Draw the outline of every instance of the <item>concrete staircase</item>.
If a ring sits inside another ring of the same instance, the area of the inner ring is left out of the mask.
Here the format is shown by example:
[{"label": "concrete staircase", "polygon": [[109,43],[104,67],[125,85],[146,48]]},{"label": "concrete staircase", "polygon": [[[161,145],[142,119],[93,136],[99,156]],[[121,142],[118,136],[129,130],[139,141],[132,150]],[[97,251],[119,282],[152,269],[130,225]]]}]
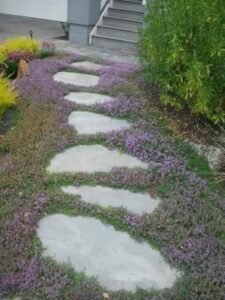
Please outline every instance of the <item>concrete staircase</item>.
[{"label": "concrete staircase", "polygon": [[142,26],[143,21],[144,17],[144,7],[141,0],[112,0],[106,8],[104,12],[99,21],[91,33],[90,39],[90,43],[94,45],[98,45],[110,48],[121,49],[137,50],[138,36],[138,28]]}]

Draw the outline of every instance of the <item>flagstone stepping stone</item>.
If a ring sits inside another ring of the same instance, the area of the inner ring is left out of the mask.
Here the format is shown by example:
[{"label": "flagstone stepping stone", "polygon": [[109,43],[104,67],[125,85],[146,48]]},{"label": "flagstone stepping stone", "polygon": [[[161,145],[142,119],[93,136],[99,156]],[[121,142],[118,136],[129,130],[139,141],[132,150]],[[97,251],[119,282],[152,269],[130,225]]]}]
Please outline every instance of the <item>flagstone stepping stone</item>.
[{"label": "flagstone stepping stone", "polygon": [[171,288],[174,284],[179,274],[176,270],[166,263],[160,253],[145,242],[136,241],[130,237],[127,233],[117,231],[111,226],[107,226],[97,219],[88,217],[71,217],[60,214],[57,214],[45,217],[39,222],[37,233],[41,241],[44,248],[43,257],[51,257],[59,263],[70,263],[78,273],[84,271],[87,276],[96,276],[100,284],[109,290],[116,291],[123,289],[133,292],[138,287],[145,289],[152,288],[156,289]]},{"label": "flagstone stepping stone", "polygon": [[137,214],[150,213],[160,204],[160,200],[156,198],[152,198],[148,193],[134,193],[127,190],[121,189],[114,189],[106,187],[100,186],[93,186],[95,187],[87,186],[82,186],[78,187],[70,186],[62,187],[63,192],[74,195],[80,195],[82,200],[86,202],[100,205],[104,207],[123,207],[132,212]]},{"label": "flagstone stepping stone", "polygon": [[148,164],[141,161],[127,154],[123,154],[116,150],[110,150],[105,147],[101,145],[95,144],[97,145],[82,145],[76,146],[66,150],[65,152],[58,154],[52,159],[48,168],[47,169],[50,173],[61,172],[85,172],[89,173],[98,172],[110,172],[114,167],[141,168],[148,168]]},{"label": "flagstone stepping stone", "polygon": [[84,74],[72,72],[62,72],[64,71],[56,73],[53,77],[56,82],[62,82],[62,83],[75,85],[83,87],[93,87],[99,84],[99,77],[94,75]]},{"label": "flagstone stepping stone", "polygon": [[113,100],[113,98],[107,95],[98,94],[94,93],[77,92],[74,92],[70,93],[66,96],[63,98],[69,101],[73,102],[77,104],[92,105],[96,104],[97,103],[102,103]]},{"label": "flagstone stepping stone", "polygon": [[76,131],[80,134],[90,134],[105,133],[110,132],[114,130],[120,130],[128,128],[131,126],[127,121],[123,120],[116,119],[99,114],[90,112],[82,111],[75,111],[70,114],[69,119],[69,124],[75,127]]},{"label": "flagstone stepping stone", "polygon": [[72,67],[75,67],[82,70],[85,69],[93,71],[99,71],[103,66],[99,64],[90,62],[88,61],[84,61],[82,62],[76,62],[71,64]]}]

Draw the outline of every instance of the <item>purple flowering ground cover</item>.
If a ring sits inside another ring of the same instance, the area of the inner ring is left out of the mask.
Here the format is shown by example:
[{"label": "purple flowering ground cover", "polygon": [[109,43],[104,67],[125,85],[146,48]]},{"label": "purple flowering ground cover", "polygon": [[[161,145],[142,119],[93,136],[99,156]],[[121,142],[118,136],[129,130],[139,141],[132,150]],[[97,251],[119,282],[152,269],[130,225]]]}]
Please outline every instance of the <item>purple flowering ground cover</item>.
[{"label": "purple flowering ground cover", "polygon": [[[100,70],[100,83],[98,87],[85,90],[113,95],[117,100],[102,104],[97,104],[91,108],[64,101],[63,96],[78,88],[53,82],[52,75],[60,70],[69,68],[69,63],[85,59],[77,55],[69,55],[30,61],[30,74],[16,83],[21,96],[18,106],[20,117],[17,123],[1,140],[0,155],[0,298],[19,296],[23,299],[82,299],[86,300],[103,299],[104,291],[94,278],[88,278],[83,274],[77,273],[68,265],[57,265],[54,261],[41,257],[41,245],[36,236],[37,224],[43,216],[53,213],[63,213],[69,215],[83,215],[94,216],[138,238],[142,238],[161,251],[165,259],[182,271],[182,275],[173,288],[159,291],[150,290],[146,291],[140,289],[134,294],[123,291],[113,293],[108,291],[110,299],[120,300],[137,299],[166,300],[206,299],[219,300],[225,299],[225,245],[224,193],[214,182],[214,178],[206,162],[195,153],[188,145],[174,138],[164,125],[161,116],[151,112],[143,95],[142,76],[136,65],[108,63]],[[119,149],[149,163],[149,169],[133,171],[117,167],[111,173],[81,174],[68,174],[50,175],[46,173],[46,168],[53,155],[73,145],[99,143],[113,149]],[[61,186],[67,184],[79,185],[84,183],[126,188],[135,191],[147,191],[162,198],[162,204],[151,214],[146,214],[142,217],[129,213],[123,209],[104,209],[98,206],[82,202],[79,198],[63,194],[60,190]],[[92,136],[77,136],[76,131],[67,124],[69,113],[77,109],[85,109],[111,116],[130,120],[134,123],[130,129]]]}]

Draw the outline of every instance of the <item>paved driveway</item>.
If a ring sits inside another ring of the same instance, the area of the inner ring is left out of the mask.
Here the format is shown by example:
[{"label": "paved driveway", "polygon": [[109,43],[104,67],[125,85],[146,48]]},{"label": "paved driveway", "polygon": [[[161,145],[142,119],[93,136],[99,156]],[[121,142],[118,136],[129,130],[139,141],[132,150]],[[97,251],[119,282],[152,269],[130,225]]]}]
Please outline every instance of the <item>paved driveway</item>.
[{"label": "paved driveway", "polygon": [[50,39],[59,37],[63,36],[63,30],[62,30],[60,22],[36,19],[32,18],[7,15],[0,14],[0,40],[2,40],[9,37],[12,37],[20,35],[25,35],[29,36],[29,32],[31,29],[34,33],[34,37],[44,40],[45,39],[49,40]]}]

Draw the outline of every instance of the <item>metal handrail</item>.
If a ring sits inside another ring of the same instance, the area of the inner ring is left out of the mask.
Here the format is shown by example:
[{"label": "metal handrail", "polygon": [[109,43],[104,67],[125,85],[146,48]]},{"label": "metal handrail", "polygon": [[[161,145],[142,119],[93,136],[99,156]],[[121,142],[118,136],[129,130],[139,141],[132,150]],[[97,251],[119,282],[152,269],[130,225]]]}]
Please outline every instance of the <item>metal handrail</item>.
[{"label": "metal handrail", "polygon": [[102,8],[101,6],[101,15],[102,13],[105,9],[108,4],[109,4],[110,0],[106,0],[105,4],[104,4]]},{"label": "metal handrail", "polygon": [[89,37],[89,44],[91,44],[92,40],[92,36],[96,30],[97,28],[100,24],[104,15],[105,15],[105,13],[110,5],[113,3],[113,0],[107,0],[102,10],[101,9],[101,14],[98,21],[94,27],[91,31]]}]

